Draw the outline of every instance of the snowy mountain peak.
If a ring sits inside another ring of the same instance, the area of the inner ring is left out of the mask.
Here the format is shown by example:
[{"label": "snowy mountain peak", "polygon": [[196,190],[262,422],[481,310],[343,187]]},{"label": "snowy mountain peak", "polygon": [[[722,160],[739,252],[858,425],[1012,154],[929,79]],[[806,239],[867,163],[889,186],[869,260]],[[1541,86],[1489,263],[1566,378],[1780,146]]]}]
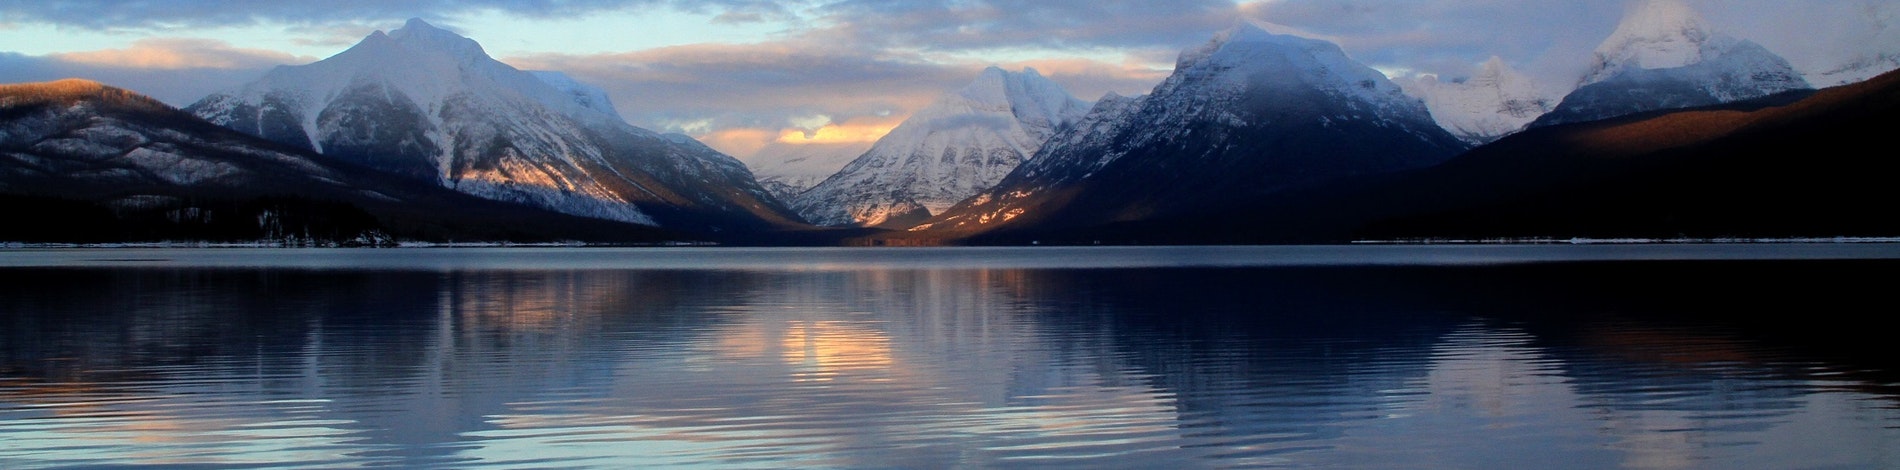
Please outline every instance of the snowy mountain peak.
[{"label": "snowy mountain peak", "polygon": [[1273,42],[1277,39],[1288,39],[1292,36],[1277,36],[1250,22],[1240,21],[1236,25],[1217,33],[1212,39],[1200,46],[1182,51],[1177,60],[1177,70],[1190,67],[1214,55],[1231,44],[1240,43],[1266,43]]},{"label": "snowy mountain peak", "polygon": [[1488,143],[1516,131],[1553,108],[1559,95],[1547,92],[1530,78],[1511,67],[1499,57],[1493,56],[1480,66],[1476,74],[1468,78],[1445,81],[1434,75],[1408,77],[1397,81],[1407,93],[1423,99],[1437,123],[1466,142],[1477,144]]},{"label": "snowy mountain peak", "polygon": [[983,70],[969,86],[946,94],[909,118],[843,169],[792,200],[792,207],[809,221],[824,225],[884,225],[918,221],[988,187],[1033,155],[1056,130],[1081,118],[1091,106],[1030,68],[1017,73],[992,66]]},{"label": "snowy mountain peak", "polygon": [[1156,95],[1173,95],[1179,90],[1194,90],[1193,94],[1207,94],[1203,98],[1217,100],[1235,98],[1251,89],[1314,90],[1344,102],[1386,110],[1389,115],[1416,113],[1422,116],[1426,112],[1417,100],[1407,96],[1383,74],[1351,58],[1336,44],[1322,40],[1272,33],[1252,23],[1244,21],[1216,35],[1210,42],[1181,54],[1175,73],[1156,89]]},{"label": "snowy mountain peak", "polygon": [[1476,80],[1496,81],[1507,75],[1514,74],[1517,72],[1506,64],[1501,57],[1493,55],[1485,63],[1481,65],[1479,74],[1472,79]]},{"label": "snowy mountain peak", "polygon": [[1659,69],[1681,67],[1698,63],[1706,59],[1712,49],[1728,47],[1735,39],[1714,34],[1700,14],[1682,0],[1643,0],[1633,5],[1615,31],[1594,51],[1597,62],[1592,74],[1585,79],[1584,84],[1594,83],[1610,78],[1627,66],[1645,69]]},{"label": "snowy mountain peak", "polygon": [[740,162],[694,142],[689,144],[629,125],[615,113],[604,92],[561,74],[533,74],[492,59],[475,41],[417,19],[389,33],[377,32],[339,54],[312,64],[277,68],[258,81],[229,92],[211,95],[190,107],[192,113],[213,123],[371,168],[437,184],[480,197],[536,206],[574,215],[708,232],[743,226],[772,226],[790,222],[789,213],[764,191]]},{"label": "snowy mountain peak", "polygon": [[1090,112],[1047,141],[1037,154],[990,188],[912,228],[916,231],[1062,230],[1106,224],[1137,223],[1189,216],[1202,217],[1250,207],[1268,195],[1335,182],[1347,178],[1419,168],[1443,161],[1467,147],[1434,123],[1422,102],[1406,95],[1381,73],[1352,59],[1337,45],[1321,40],[1274,34],[1244,21],[1202,45],[1182,52],[1174,73],[1147,95],[1129,98],[1108,94]]},{"label": "snowy mountain peak", "polygon": [[1792,90],[1807,89],[1811,86],[1786,60],[1754,42],[1731,37],[1710,29],[1701,16],[1681,0],[1647,0],[1634,4],[1617,29],[1597,50],[1590,71],[1584,75],[1577,88],[1550,112],[1531,123],[1530,127],[1590,121],[1650,111],[1711,105],[1756,98]]},{"label": "snowy mountain peak", "polygon": [[419,18],[412,18],[406,22],[404,26],[388,33],[387,37],[412,49],[445,51],[465,60],[485,59],[489,57],[483,48],[475,41],[450,31],[436,27]]}]

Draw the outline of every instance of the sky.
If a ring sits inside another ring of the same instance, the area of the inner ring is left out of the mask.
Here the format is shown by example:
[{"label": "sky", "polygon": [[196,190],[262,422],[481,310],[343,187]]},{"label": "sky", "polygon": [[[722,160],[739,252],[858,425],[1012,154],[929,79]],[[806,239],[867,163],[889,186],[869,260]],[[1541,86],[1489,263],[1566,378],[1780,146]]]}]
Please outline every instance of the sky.
[{"label": "sky", "polygon": [[[985,66],[1033,67],[1086,101],[1111,91],[1128,96],[1145,93],[1169,74],[1178,53],[1243,20],[1275,31],[1336,41],[1353,57],[1395,78],[1424,73],[1454,78],[1468,75],[1491,56],[1556,87],[1578,79],[1596,47],[1624,15],[1627,0],[701,0],[332,0],[326,1],[168,0],[47,0],[0,2],[0,83],[83,77],[148,94],[178,106],[258,78],[273,66],[309,63],[340,52],[375,30],[395,29],[414,16],[477,40],[494,57],[521,69],[558,70],[607,90],[624,118],[636,126],[689,134],[744,160],[802,145],[866,146],[938,95],[969,83]],[[1815,73],[1863,58],[1900,53],[1900,7],[1891,0],[1688,0],[1721,32],[1760,43],[1804,72]]]}]

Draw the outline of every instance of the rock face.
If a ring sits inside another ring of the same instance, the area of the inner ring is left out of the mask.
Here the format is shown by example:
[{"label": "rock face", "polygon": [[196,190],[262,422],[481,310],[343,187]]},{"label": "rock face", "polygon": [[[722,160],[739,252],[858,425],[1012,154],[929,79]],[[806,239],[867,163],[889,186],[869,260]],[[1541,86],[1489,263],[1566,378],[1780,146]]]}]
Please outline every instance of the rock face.
[{"label": "rock face", "polygon": [[966,88],[947,94],[921,110],[876,143],[869,151],[814,187],[793,198],[791,206],[808,221],[821,225],[848,226],[911,226],[991,186],[1037,152],[1058,129],[1081,118],[1089,106],[1030,68],[1016,74],[991,66]]},{"label": "rock face", "polygon": [[1733,38],[1710,30],[1700,16],[1680,0],[1646,0],[1631,10],[1615,32],[1598,47],[1592,67],[1579,84],[1554,110],[1532,122],[1531,127],[1590,121],[1650,111],[1704,106],[1758,98],[1788,91],[1810,89],[1809,84],[1785,59],[1750,41]]},{"label": "rock face", "polygon": [[517,202],[570,214],[705,233],[770,229],[794,224],[795,217],[756,183],[743,163],[695,142],[630,126],[617,116],[603,93],[560,75],[523,72],[491,59],[476,42],[413,19],[406,26],[386,34],[379,31],[336,56],[309,65],[281,67],[243,88],[206,97],[186,110],[211,122],[270,140],[489,199]]},{"label": "rock face", "polygon": [[1290,189],[1320,185],[1347,177],[1387,173],[1437,164],[1465,149],[1465,144],[1435,124],[1421,101],[1405,95],[1380,73],[1349,58],[1337,45],[1319,40],[1272,34],[1248,23],[1219,34],[1212,42],[1181,54],[1175,73],[1144,98],[1104,97],[1083,119],[1049,140],[1033,159],[1014,170],[996,186],[960,204],[912,231],[943,231],[947,236],[1000,231],[1064,230],[1196,213],[1217,213]]},{"label": "rock face", "polygon": [[1554,108],[1558,97],[1544,91],[1530,78],[1509,67],[1502,59],[1494,56],[1484,64],[1475,76],[1455,81],[1442,81],[1436,76],[1414,77],[1396,82],[1409,94],[1423,99],[1436,122],[1462,140],[1474,144],[1488,143],[1520,130],[1526,125]]}]

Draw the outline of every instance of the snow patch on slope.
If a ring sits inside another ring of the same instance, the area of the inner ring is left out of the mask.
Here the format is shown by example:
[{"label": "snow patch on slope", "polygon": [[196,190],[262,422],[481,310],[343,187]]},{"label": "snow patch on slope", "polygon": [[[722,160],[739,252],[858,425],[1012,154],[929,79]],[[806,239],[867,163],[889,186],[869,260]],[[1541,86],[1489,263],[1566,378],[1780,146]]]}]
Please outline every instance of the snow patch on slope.
[{"label": "snow patch on slope", "polygon": [[528,71],[543,82],[570,96],[577,105],[617,118],[621,118],[605,90],[598,87],[580,82],[562,72],[556,71]]}]

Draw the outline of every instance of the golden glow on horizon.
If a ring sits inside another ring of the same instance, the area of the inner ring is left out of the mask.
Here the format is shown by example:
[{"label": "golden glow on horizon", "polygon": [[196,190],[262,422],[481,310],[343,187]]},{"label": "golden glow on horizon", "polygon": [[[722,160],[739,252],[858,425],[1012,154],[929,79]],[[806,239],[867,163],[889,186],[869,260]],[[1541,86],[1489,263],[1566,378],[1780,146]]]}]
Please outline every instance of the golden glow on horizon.
[{"label": "golden glow on horizon", "polygon": [[903,120],[879,118],[877,122],[849,122],[842,124],[826,124],[812,131],[798,128],[732,128],[718,130],[693,136],[698,140],[718,150],[742,159],[758,155],[767,148],[778,145],[819,145],[848,146],[853,144],[868,145],[877,141],[893,130]]},{"label": "golden glow on horizon", "polygon": [[780,132],[777,142],[791,144],[832,144],[874,142],[886,135],[895,128],[896,124],[864,124],[848,123],[843,125],[837,124],[828,124],[810,132],[797,129],[785,129]]},{"label": "golden glow on horizon", "polygon": [[174,70],[203,68],[220,69],[250,68],[273,63],[301,63],[311,61],[307,58],[269,50],[235,48],[222,41],[187,39],[149,39],[138,41],[128,48],[65,53],[51,55],[60,60],[87,65],[124,68]]},{"label": "golden glow on horizon", "polygon": [[704,134],[693,136],[707,145],[723,152],[738,157],[747,157],[755,155],[777,138],[778,134],[773,130],[757,128],[734,128],[719,130]]}]

